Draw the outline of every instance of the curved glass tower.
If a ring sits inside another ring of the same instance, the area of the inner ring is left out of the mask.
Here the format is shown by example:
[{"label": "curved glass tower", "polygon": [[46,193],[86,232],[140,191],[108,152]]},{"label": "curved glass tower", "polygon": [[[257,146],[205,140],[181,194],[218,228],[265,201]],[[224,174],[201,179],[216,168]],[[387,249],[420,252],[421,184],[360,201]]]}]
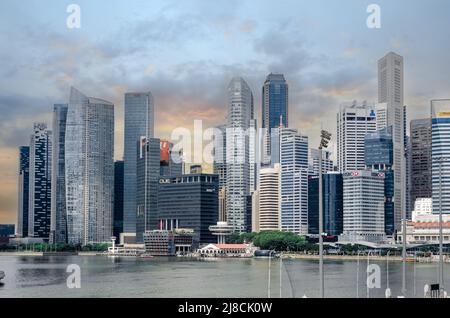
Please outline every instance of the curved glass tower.
[{"label": "curved glass tower", "polygon": [[100,99],[87,97],[74,88],[71,88],[70,99],[66,125],[65,150],[67,225],[68,243],[85,245],[90,243],[109,242],[112,235],[112,228],[114,173],[114,104]]}]

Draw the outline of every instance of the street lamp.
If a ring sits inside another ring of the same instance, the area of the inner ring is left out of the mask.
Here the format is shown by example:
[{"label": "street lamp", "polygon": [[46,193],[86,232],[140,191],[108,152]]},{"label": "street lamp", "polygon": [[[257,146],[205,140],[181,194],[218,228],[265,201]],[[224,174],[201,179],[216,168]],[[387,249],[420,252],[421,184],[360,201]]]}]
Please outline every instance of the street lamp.
[{"label": "street lamp", "polygon": [[319,251],[320,259],[319,264],[320,286],[320,292],[321,298],[324,298],[324,281],[323,258],[323,235],[324,231],[323,226],[323,191],[322,186],[323,188],[322,171],[322,159],[323,157],[322,152],[323,148],[328,148],[329,141],[331,140],[332,134],[325,130],[321,130],[321,139],[319,147]]}]

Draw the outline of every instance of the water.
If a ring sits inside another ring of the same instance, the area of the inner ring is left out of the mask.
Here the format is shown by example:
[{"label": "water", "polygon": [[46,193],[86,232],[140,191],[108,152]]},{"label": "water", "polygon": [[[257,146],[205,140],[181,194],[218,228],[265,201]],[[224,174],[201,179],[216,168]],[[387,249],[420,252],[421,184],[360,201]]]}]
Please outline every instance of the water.
[{"label": "water", "polygon": [[[114,259],[101,256],[39,257],[0,256],[0,269],[7,274],[0,288],[0,297],[186,297],[192,298],[205,297],[223,297],[227,298],[243,297],[266,298],[268,294],[268,259],[228,259],[200,261],[175,258],[160,258],[144,259],[128,258]],[[281,285],[283,297],[319,297],[318,261],[310,260],[283,260]],[[357,297],[357,261],[325,261],[325,285],[327,297]],[[407,289],[408,297],[414,296],[414,281],[416,285],[416,297],[423,297],[423,285],[437,282],[437,264],[417,264],[414,278],[414,264],[407,263]],[[393,296],[401,295],[402,264],[398,262],[390,262],[389,267],[390,286]],[[67,289],[66,280],[70,273],[66,273],[66,269],[69,264],[78,264],[81,269],[81,289]],[[280,297],[280,260],[274,259],[271,268],[271,297]],[[373,262],[381,267],[381,289],[370,290],[370,297],[383,297],[386,286],[386,262]],[[366,259],[361,259],[359,274],[359,297],[367,297],[366,286]],[[450,275],[445,274],[446,286],[450,286]],[[450,274],[450,264],[446,264],[445,272]]]}]

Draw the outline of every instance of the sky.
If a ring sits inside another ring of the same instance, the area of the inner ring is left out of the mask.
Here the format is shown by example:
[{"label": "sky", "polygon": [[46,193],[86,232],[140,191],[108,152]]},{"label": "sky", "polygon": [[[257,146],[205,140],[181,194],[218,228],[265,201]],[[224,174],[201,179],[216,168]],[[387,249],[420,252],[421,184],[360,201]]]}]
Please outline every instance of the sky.
[{"label": "sky", "polygon": [[[312,1],[292,0],[172,0],[157,1],[151,0],[69,0],[1,0],[0,8],[0,223],[16,223],[17,195],[18,146],[27,144],[34,122],[43,121],[51,125],[53,104],[68,102],[70,86],[74,86],[87,95],[108,100],[115,104],[115,159],[121,159],[123,154],[123,97],[125,92],[150,90],[154,96],[156,113],[155,132],[157,137],[170,138],[171,131],[178,127],[192,128],[195,120],[203,120],[204,128],[224,123],[227,109],[226,90],[232,76],[243,76],[254,93],[257,118],[261,122],[261,88],[268,73],[283,73],[289,85],[289,125],[309,136],[311,147],[318,143],[320,125],[336,134],[336,114],[342,103],[357,100],[377,101],[377,60],[392,50],[405,58],[405,102],[408,107],[408,120],[428,116],[431,98],[450,98],[450,2],[446,0],[316,0]],[[68,4],[77,3],[81,9],[81,29],[69,29],[66,24]],[[379,4],[381,11],[381,29],[369,29],[366,24],[368,4]]]}]

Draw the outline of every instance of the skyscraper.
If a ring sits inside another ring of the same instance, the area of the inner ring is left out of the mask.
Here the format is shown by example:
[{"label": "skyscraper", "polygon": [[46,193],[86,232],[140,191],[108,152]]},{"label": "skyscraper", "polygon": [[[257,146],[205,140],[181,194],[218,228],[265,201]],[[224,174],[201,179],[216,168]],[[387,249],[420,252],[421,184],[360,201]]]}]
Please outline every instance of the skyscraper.
[{"label": "skyscraper", "polygon": [[41,238],[45,240],[49,239],[51,218],[51,195],[52,141],[52,135],[51,131],[47,130],[47,125],[43,123],[36,123],[34,126],[34,133],[31,137],[30,144],[29,194],[28,237]]},{"label": "skyscraper", "polygon": [[281,212],[281,230],[288,232],[292,232],[300,235],[307,234],[308,230],[308,141],[308,137],[302,135],[295,129],[284,128],[280,130],[280,161],[281,175],[280,180]]},{"label": "skyscraper", "polygon": [[71,88],[69,106],[67,115],[65,144],[66,196],[68,242],[74,244],[85,244],[104,242],[109,242],[112,235],[114,180],[114,105],[107,101],[86,96],[74,88]]},{"label": "skyscraper", "polygon": [[258,227],[259,231],[276,231],[280,230],[280,164],[275,164],[273,168],[271,167],[264,168],[260,170],[259,181],[258,200]]},{"label": "skyscraper", "polygon": [[217,224],[218,218],[218,176],[213,174],[190,174],[167,177],[161,177],[159,182],[158,201],[158,224],[160,228],[164,230],[187,229],[194,229],[194,234],[193,238],[195,245],[202,243],[215,243],[217,239],[208,228]]},{"label": "skyscraper", "polygon": [[116,161],[114,164],[114,203],[113,226],[113,236],[116,237],[116,242],[119,242],[120,234],[123,233],[123,206],[124,184],[124,161]]},{"label": "skyscraper", "polygon": [[149,138],[153,138],[154,134],[154,103],[152,94],[149,92],[141,93],[125,93],[124,114],[124,175],[124,232],[129,233],[136,233],[136,214],[137,210],[136,203],[136,187],[137,183],[136,166],[138,150],[137,146],[141,136]]},{"label": "skyscraper", "polygon": [[377,129],[381,129],[392,126],[394,157],[393,169],[394,173],[394,216],[396,229],[399,229],[401,223],[402,211],[407,208],[405,203],[406,193],[406,174],[405,150],[404,91],[404,66],[403,57],[397,54],[390,52],[378,61],[378,101],[377,112],[378,116],[377,121]]},{"label": "skyscraper", "polygon": [[283,74],[272,74],[272,73],[267,76],[262,89],[262,128],[269,130],[264,139],[263,154],[264,163],[271,160],[271,132],[273,128],[279,128],[281,123],[284,127],[288,127],[288,85]]},{"label": "skyscraper", "polygon": [[68,105],[66,104],[55,104],[53,112],[53,139],[52,143],[53,147],[52,156],[52,170],[51,203],[51,234],[50,241],[56,243],[67,243],[67,222],[66,218],[67,214],[66,208],[65,185],[65,142],[66,124]]},{"label": "skyscraper", "polygon": [[432,194],[433,214],[439,214],[441,210],[443,214],[450,214],[450,188],[448,185],[448,180],[450,180],[450,100],[433,100],[431,104],[432,121],[431,126],[432,150]]},{"label": "skyscraper", "polygon": [[432,198],[431,168],[432,166],[431,155],[432,142],[431,135],[431,122],[430,118],[422,119],[412,120],[410,124],[411,152],[411,201],[414,203],[417,199],[424,198]]},{"label": "skyscraper", "polygon": [[136,241],[139,243],[143,243],[143,235],[146,231],[158,229],[158,222],[157,218],[158,214],[158,184],[161,173],[160,138],[153,138],[141,137],[139,143],[137,162],[137,186],[136,191],[137,196],[136,201],[137,206],[136,225]]},{"label": "skyscraper", "polygon": [[338,170],[342,172],[358,170],[364,170],[365,166],[364,159],[364,141],[365,135],[376,131],[376,115],[373,107],[368,106],[365,102],[359,106],[356,101],[349,105],[343,105],[340,110],[337,116],[337,132]]},{"label": "skyscraper", "polygon": [[394,174],[392,169],[393,165],[393,145],[391,128],[387,128],[365,136],[365,163],[368,170],[381,173],[384,177],[385,184],[384,188],[385,192],[385,200],[384,205],[385,217],[384,215],[385,223],[385,231],[387,235],[392,235],[395,233],[394,210],[394,204],[393,200],[394,194]]},{"label": "skyscraper", "polygon": [[29,174],[30,146],[23,146],[19,148],[19,169],[18,192],[18,218],[17,223],[16,234],[20,237],[28,237],[28,227],[29,195]]},{"label": "skyscraper", "polygon": [[253,107],[253,95],[249,86],[242,78],[237,77],[232,79],[228,87],[228,111],[227,122],[226,145],[226,156],[227,172],[226,181],[226,211],[228,224],[233,227],[234,231],[239,233],[245,232],[248,226],[247,221],[247,203],[248,197],[251,193],[250,180],[251,176],[250,157],[250,139],[248,133],[253,118],[254,120]]},{"label": "skyscraper", "polygon": [[351,241],[360,241],[379,242],[384,240],[385,234],[384,207],[384,175],[380,173],[368,171],[345,172],[343,184],[344,188],[343,205],[343,233],[345,238]]}]

